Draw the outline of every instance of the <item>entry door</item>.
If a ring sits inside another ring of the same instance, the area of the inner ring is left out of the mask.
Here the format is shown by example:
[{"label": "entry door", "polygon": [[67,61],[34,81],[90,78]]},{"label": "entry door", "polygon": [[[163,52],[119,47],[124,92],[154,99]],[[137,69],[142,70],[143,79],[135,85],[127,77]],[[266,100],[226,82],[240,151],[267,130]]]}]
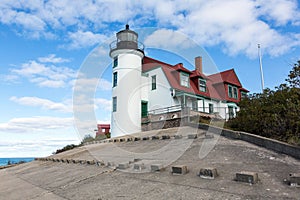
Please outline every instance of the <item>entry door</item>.
[{"label": "entry door", "polygon": [[148,102],[146,101],[142,101],[141,104],[141,115],[142,117],[146,117],[148,114]]},{"label": "entry door", "polygon": [[229,111],[229,119],[235,118],[234,117],[234,112],[233,107],[230,106],[228,107]]}]

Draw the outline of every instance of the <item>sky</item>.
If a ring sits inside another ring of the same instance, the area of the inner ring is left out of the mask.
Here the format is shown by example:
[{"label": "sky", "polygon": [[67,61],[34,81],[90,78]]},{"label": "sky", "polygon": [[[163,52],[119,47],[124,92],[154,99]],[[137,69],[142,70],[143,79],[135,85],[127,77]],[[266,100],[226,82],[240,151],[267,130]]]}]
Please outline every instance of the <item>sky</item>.
[{"label": "sky", "polygon": [[[295,62],[300,59],[300,15],[299,2],[294,0],[209,0],[165,1],[154,1],[64,0],[0,0],[0,7],[0,103],[0,157],[31,157],[46,156],[68,144],[78,144],[85,134],[95,134],[96,123],[109,123],[111,106],[111,68],[109,54],[109,43],[114,40],[115,33],[121,30],[128,23],[131,29],[140,33],[140,41],[146,45],[146,55],[174,65],[180,60],[167,55],[171,52],[186,60],[185,65],[192,70],[192,64],[189,55],[206,54],[204,61],[204,72],[210,72],[206,59],[211,59],[217,71],[222,71],[234,68],[244,87],[252,93],[261,92],[260,76],[257,44],[261,44],[262,61],[265,83],[265,87],[273,89],[284,81]],[[197,52],[195,45],[202,49]]]}]

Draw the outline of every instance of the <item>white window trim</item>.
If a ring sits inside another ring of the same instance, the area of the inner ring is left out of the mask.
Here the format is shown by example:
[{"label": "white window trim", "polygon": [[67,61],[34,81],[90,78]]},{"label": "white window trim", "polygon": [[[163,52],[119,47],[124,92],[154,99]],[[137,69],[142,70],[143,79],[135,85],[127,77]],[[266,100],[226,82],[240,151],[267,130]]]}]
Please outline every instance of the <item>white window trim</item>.
[{"label": "white window trim", "polygon": [[[182,72],[180,72],[180,85],[186,87],[188,87],[189,89],[190,85],[189,74]],[[187,78],[187,85],[183,84],[183,77],[186,78]]]},{"label": "white window trim", "polygon": [[[238,99],[239,94],[238,93],[238,88],[235,86],[228,84],[228,97],[234,99]],[[235,94],[237,95],[235,98],[234,91],[235,89],[237,93]],[[231,91],[230,93],[230,89],[231,87]]]},{"label": "white window trim", "polygon": [[[208,91],[207,90],[206,80],[201,78],[199,78],[199,91],[204,92]],[[206,84],[202,85],[200,84],[201,80],[202,81]],[[204,88],[204,91],[200,89],[203,88]]]}]

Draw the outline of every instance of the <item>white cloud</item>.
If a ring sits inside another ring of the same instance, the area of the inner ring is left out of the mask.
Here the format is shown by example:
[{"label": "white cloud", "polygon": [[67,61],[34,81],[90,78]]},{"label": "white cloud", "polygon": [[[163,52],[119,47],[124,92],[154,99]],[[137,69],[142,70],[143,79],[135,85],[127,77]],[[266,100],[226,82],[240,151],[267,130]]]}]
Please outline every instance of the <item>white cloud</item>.
[{"label": "white cloud", "polygon": [[39,61],[43,63],[62,63],[71,61],[69,59],[65,59],[60,57],[56,57],[56,55],[54,54],[50,54],[46,57],[42,57],[38,58],[38,62]]},{"label": "white cloud", "polygon": [[258,12],[261,16],[265,16],[268,20],[273,21],[274,21],[277,26],[285,25],[289,22],[295,23],[299,22],[299,11],[297,11],[297,1],[291,0],[272,0],[272,4],[270,1],[261,0],[257,0],[256,3],[258,8]]},{"label": "white cloud", "polygon": [[[13,77],[12,81],[16,81],[16,77],[23,77],[27,78],[30,82],[34,83],[41,87],[60,88],[68,86],[70,81],[76,77],[77,73],[76,71],[70,68],[61,66],[57,66],[50,64],[42,63],[32,60],[24,63],[19,68],[15,68],[11,69],[11,74],[7,75],[6,81]],[[66,62],[66,60],[62,58],[58,58],[51,56],[38,59],[44,62]]]},{"label": "white cloud", "polygon": [[2,75],[0,76],[3,81],[10,83],[18,83],[19,81],[18,82],[19,76],[10,74],[7,75]]},{"label": "white cloud", "polygon": [[71,42],[68,46],[68,48],[72,49],[76,49],[80,48],[93,46],[102,42],[107,38],[105,35],[101,34],[96,34],[90,31],[82,31],[80,30],[76,32],[70,32],[69,31],[68,36]]},{"label": "white cloud", "polygon": [[161,29],[154,32],[146,38],[144,42],[147,47],[154,47],[167,49],[171,49],[180,48],[184,49],[192,47],[196,44],[192,42],[192,40],[182,33],[177,31],[165,29]]},{"label": "white cloud", "polygon": [[44,78],[38,77],[40,78],[34,78],[30,79],[31,82],[36,83],[39,85],[37,86],[43,87],[56,88],[60,88],[65,87],[66,84],[65,83],[63,80],[49,80],[48,78]]},{"label": "white cloud", "polygon": [[[300,23],[300,15],[298,1],[294,0],[276,0],[272,1],[258,0],[229,0],[225,1],[221,0],[212,0],[208,1],[204,0],[192,0],[183,2],[179,0],[169,1],[77,1],[68,0],[62,1],[58,0],[40,1],[13,1],[15,2],[2,0],[0,3],[0,23],[11,25],[17,25],[20,33],[28,32],[35,37],[53,37],[53,34],[60,37],[65,35],[69,38],[62,38],[69,43],[64,46],[71,48],[82,48],[92,46],[107,39],[106,35],[109,35],[118,28],[118,23],[124,24],[130,19],[130,23],[135,26],[155,25],[181,31],[202,45],[209,46],[221,45],[228,54],[244,54],[253,57],[258,48],[254,47],[260,42],[265,48],[265,53],[276,56],[288,52],[294,48],[300,46],[299,39],[295,30]],[[156,37],[156,41],[168,41],[166,36],[162,35],[161,38]],[[73,30],[68,32],[65,30]]]},{"label": "white cloud", "polygon": [[102,98],[95,98],[95,108],[98,109],[102,109],[107,111],[111,111],[112,105],[112,104],[111,100],[109,100]]},{"label": "white cloud", "polygon": [[88,78],[84,76],[80,76],[80,75],[75,79],[73,80],[71,84],[73,85],[73,90],[85,92],[89,92],[94,91],[97,89],[98,90],[108,91],[112,89],[112,83],[109,81],[105,79],[101,78]]},{"label": "white cloud", "polygon": [[111,110],[111,100],[110,100],[103,98],[94,98],[94,96],[92,95],[86,95],[82,93],[75,96],[73,96],[73,111],[76,113],[89,113],[93,115],[94,115],[95,110],[109,111]]},{"label": "white cloud", "polygon": [[6,141],[8,140],[1,140],[0,143],[0,157],[42,157],[51,155],[54,152],[58,149],[60,149],[65,146],[69,144],[79,144],[80,142],[81,141],[77,138],[75,134],[71,134],[68,138],[64,137],[55,136],[54,137],[52,133],[51,138],[43,138],[39,140],[17,140],[19,139],[12,140]]},{"label": "white cloud", "polygon": [[[194,9],[190,8],[190,12],[185,18],[185,22],[179,26],[179,30],[189,35],[202,45],[208,46],[221,45],[224,47],[224,51],[231,55],[242,53],[250,57],[254,57],[257,56],[257,44],[260,43],[265,49],[265,53],[275,56],[280,55],[286,52],[296,46],[299,46],[299,40],[294,37],[294,34],[281,33],[274,29],[272,27],[268,22],[260,20],[265,16],[262,16],[259,9],[263,9],[265,5],[259,5],[259,2],[249,1],[251,0],[238,1],[230,0],[228,1],[214,0],[195,5]],[[270,16],[271,20],[277,20],[275,16]],[[288,18],[286,18],[285,23],[289,22]],[[293,9],[294,10],[298,9],[296,5]]]},{"label": "white cloud", "polygon": [[103,98],[89,98],[83,94],[78,96],[74,96],[74,102],[70,99],[68,99],[62,102],[55,102],[48,99],[41,98],[37,97],[19,97],[19,98],[15,96],[10,97],[10,100],[21,105],[34,107],[38,107],[45,110],[63,112],[63,113],[80,112],[90,112],[94,113],[96,111],[94,110],[106,111],[110,111],[111,109],[111,100],[110,100]]},{"label": "white cloud", "polygon": [[67,101],[63,103],[59,103],[51,101],[51,100],[39,98],[37,97],[21,97],[19,98],[14,96],[10,98],[10,100],[19,104],[28,106],[39,107],[43,108],[43,109],[56,111],[63,112],[70,112],[72,111],[72,107],[69,103],[69,101]]},{"label": "white cloud", "polygon": [[73,127],[73,118],[62,118],[58,117],[42,116],[35,116],[37,117],[19,118],[14,118],[10,120],[6,123],[0,123],[0,131],[6,132],[20,132],[18,133],[36,131],[45,130],[64,129],[68,128]]}]

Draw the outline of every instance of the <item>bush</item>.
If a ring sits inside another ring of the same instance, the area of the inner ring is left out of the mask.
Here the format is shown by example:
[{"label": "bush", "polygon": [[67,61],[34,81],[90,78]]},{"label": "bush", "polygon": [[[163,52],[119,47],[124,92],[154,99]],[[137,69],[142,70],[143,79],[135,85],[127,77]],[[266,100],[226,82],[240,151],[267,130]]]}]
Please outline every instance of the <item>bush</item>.
[{"label": "bush", "polygon": [[82,140],[81,144],[88,142],[90,142],[95,141],[95,137],[94,139],[91,135],[85,135],[84,139]]},{"label": "bush", "polygon": [[75,148],[81,145],[70,144],[72,145],[68,145],[64,147],[61,149],[56,150],[55,154],[57,154],[70,150]]}]

